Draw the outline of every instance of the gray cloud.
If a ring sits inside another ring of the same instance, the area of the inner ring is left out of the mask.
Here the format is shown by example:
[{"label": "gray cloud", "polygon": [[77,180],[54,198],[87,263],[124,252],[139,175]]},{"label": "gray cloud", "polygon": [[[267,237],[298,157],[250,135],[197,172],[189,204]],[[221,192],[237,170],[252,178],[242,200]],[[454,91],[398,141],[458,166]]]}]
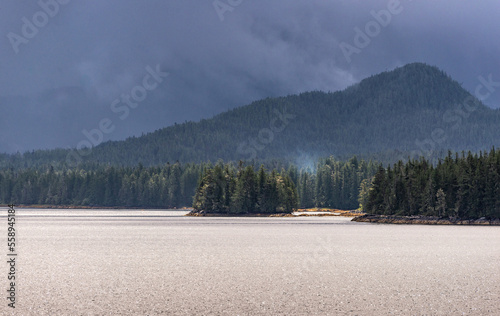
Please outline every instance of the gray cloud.
[{"label": "gray cloud", "polygon": [[[19,44],[18,54],[14,51],[8,37],[12,33],[22,36],[23,16],[30,20],[42,9],[36,1],[4,1],[0,10],[1,49],[0,54],[0,152],[24,151],[39,148],[73,147],[84,138],[82,130],[96,128],[101,119],[110,118],[116,127],[105,139],[121,139],[187,120],[197,120],[258,99],[313,90],[333,91],[344,88],[366,77],[410,62],[421,61],[440,67],[472,92],[478,83],[477,76],[490,74],[500,82],[500,45],[495,36],[499,26],[500,4],[496,1],[418,1],[400,0],[402,11],[391,19],[359,54],[353,54],[351,62],[347,62],[339,46],[341,42],[353,44],[356,28],[363,29],[374,18],[370,12],[386,9],[391,1],[342,1],[308,0],[282,1],[244,0],[231,11],[225,12],[222,23],[211,1],[166,1],[74,0],[59,6],[58,10],[28,43]],[[170,75],[135,108],[127,119],[121,120],[110,108],[111,102],[141,83],[148,65],[153,67],[158,64]],[[500,95],[496,94],[484,102],[493,107],[500,105]],[[57,0],[43,0],[44,4]]]}]

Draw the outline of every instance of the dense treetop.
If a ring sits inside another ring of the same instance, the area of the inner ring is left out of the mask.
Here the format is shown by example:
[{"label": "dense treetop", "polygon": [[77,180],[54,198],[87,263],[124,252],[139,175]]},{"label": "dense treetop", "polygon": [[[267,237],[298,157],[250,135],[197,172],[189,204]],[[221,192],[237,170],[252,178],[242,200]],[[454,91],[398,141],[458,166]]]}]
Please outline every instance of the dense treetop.
[{"label": "dense treetop", "polygon": [[481,217],[492,218],[500,218],[500,150],[492,150],[488,153],[471,154],[471,152],[454,155],[450,154],[435,166],[425,159],[413,160],[405,163],[401,161],[386,169],[380,167],[373,180],[365,210],[372,214],[395,215],[423,215],[443,217],[452,217],[476,219]]},{"label": "dense treetop", "polygon": [[197,211],[208,213],[231,214],[260,214],[291,213],[297,209],[298,203],[298,195],[295,185],[288,174],[284,170],[281,174],[274,170],[269,173],[265,171],[262,165],[257,173],[251,165],[236,171],[229,165],[224,166],[219,164],[212,169],[206,170],[194,195],[193,208]]}]

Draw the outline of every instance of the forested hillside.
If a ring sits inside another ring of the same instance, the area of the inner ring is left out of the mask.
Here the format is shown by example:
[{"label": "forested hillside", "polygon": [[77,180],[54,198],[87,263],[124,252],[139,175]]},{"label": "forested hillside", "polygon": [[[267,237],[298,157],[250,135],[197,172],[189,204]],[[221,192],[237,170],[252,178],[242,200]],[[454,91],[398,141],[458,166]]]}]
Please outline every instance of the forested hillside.
[{"label": "forested hillside", "polygon": [[88,155],[66,150],[35,151],[21,155],[3,155],[0,159],[0,166],[24,167],[44,164],[94,162],[133,166],[140,162],[146,166],[153,166],[178,161],[185,163],[223,160],[228,161],[281,158],[293,161],[298,157],[326,157],[332,155],[343,158],[358,154],[364,157],[380,157],[384,161],[396,161],[411,155],[438,156],[448,150],[486,150],[500,143],[500,112],[486,107],[462,88],[460,84],[435,67],[415,63],[370,77],[343,91],[333,92],[310,92],[282,97],[264,99],[199,122],[189,122],[168,127],[140,137],[133,137],[123,141],[106,142],[92,149]]}]

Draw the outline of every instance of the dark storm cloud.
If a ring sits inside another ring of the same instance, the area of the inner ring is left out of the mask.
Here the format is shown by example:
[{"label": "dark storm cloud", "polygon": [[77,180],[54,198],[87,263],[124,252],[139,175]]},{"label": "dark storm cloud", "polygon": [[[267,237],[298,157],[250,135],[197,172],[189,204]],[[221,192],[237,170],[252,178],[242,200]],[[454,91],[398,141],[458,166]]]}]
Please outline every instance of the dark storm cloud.
[{"label": "dark storm cloud", "polygon": [[[116,128],[104,139],[121,139],[187,120],[197,120],[261,98],[315,90],[333,91],[344,88],[370,75],[415,61],[420,61],[440,67],[472,92],[477,84],[479,75],[500,80],[500,43],[495,38],[499,28],[500,4],[496,1],[399,1],[347,1],[303,0],[291,1],[221,0],[216,4],[230,10],[217,12],[212,1],[108,1],[45,0],[41,1],[3,1],[0,10],[0,27],[2,38],[0,54],[0,152],[52,147],[73,147],[84,138],[82,131],[96,128],[102,119],[110,119]],[[169,75],[136,106],[123,121],[110,109],[111,102],[141,85],[148,66],[155,68],[157,64]],[[362,30],[375,19],[371,11],[389,10],[392,5],[399,13],[390,15],[390,22],[371,38],[368,45],[346,58],[340,47],[342,42],[354,46],[355,28]],[[29,38],[22,35],[26,20],[37,23],[36,34]],[[484,102],[494,107],[500,103],[500,92],[496,92]],[[10,41],[20,36],[26,40],[13,46]],[[50,12],[44,22],[43,7]]]}]

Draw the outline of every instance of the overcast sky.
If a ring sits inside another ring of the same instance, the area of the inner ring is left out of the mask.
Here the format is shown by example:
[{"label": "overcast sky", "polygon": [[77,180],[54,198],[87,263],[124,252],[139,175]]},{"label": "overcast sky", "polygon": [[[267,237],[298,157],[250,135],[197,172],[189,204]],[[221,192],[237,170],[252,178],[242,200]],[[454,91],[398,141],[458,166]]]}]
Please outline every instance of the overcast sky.
[{"label": "overcast sky", "polygon": [[[82,131],[101,128],[105,139],[122,139],[188,120],[199,120],[261,98],[293,94],[311,90],[334,91],[345,88],[368,76],[416,61],[438,66],[472,92],[479,83],[478,75],[500,81],[500,2],[496,0],[470,1],[451,0],[433,1],[392,1],[267,0],[146,0],[142,1],[116,0],[54,0],[28,1],[0,0],[0,152],[24,151],[41,148],[74,147],[86,137]],[[484,103],[493,107],[500,107],[500,91],[495,91]]]}]

